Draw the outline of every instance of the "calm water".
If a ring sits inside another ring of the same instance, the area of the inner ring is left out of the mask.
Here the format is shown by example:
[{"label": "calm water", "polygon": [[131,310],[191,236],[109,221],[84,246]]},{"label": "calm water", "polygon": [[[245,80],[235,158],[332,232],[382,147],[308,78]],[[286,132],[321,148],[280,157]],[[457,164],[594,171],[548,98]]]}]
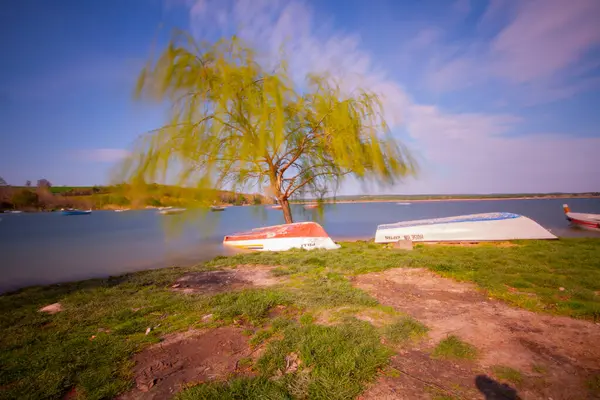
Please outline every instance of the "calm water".
[{"label": "calm water", "polygon": [[[174,232],[168,230],[177,216],[160,216],[153,210],[130,211],[121,213],[109,211],[97,211],[87,216],[64,216],[59,213],[15,214],[0,214],[0,292],[31,285],[54,283],[120,274],[133,271],[175,265],[183,265],[207,259],[219,254],[227,254],[221,243],[223,236],[240,230],[283,223],[282,212],[262,207],[231,207],[223,212],[194,216]],[[570,228],[561,209],[564,199],[538,200],[467,201],[457,202],[422,202],[406,206],[388,203],[341,204],[326,206],[322,221],[315,211],[308,211],[299,206],[292,208],[297,221],[318,220],[334,239],[355,238],[372,238],[378,224],[407,220],[499,211],[513,212],[530,217],[559,236],[594,236],[600,238],[600,234]],[[568,203],[574,212],[600,213],[600,199],[569,199]]]}]

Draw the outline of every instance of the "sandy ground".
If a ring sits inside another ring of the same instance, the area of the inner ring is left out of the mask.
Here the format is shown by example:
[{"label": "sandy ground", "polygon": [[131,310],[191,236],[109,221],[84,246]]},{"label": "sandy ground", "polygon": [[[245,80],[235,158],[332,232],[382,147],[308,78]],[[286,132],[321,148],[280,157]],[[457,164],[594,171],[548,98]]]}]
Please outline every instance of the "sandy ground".
[{"label": "sandy ground", "polygon": [[[462,398],[480,399],[481,395],[474,385],[477,375],[486,374],[493,375],[494,366],[507,366],[522,372],[523,380],[516,388],[523,399],[582,399],[591,398],[585,382],[600,371],[600,325],[585,321],[539,314],[511,307],[504,303],[487,298],[472,285],[442,278],[425,269],[393,269],[385,272],[362,275],[355,278],[354,284],[377,298],[382,304],[391,306],[414,317],[430,328],[428,338],[419,346],[396,356],[391,365],[404,373],[398,378],[384,378],[363,395],[364,399],[387,399],[430,398],[437,388],[441,387],[448,391],[461,393]],[[429,353],[434,346],[448,335],[455,335],[476,347],[480,353],[476,362],[449,362],[430,358]]]}]

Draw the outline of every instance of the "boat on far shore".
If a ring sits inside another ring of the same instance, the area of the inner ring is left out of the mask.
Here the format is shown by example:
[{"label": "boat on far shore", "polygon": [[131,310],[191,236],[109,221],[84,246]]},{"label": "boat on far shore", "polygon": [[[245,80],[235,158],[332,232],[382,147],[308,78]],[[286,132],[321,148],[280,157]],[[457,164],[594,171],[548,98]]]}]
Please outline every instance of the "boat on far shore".
[{"label": "boat on far shore", "polygon": [[504,212],[489,213],[466,215],[442,218],[406,221],[390,224],[378,225],[375,238],[375,243],[391,243],[406,240],[416,242],[469,242],[502,241],[526,239],[557,239],[557,237],[536,222],[522,215]]},{"label": "boat on far shore", "polygon": [[73,209],[61,209],[62,216],[63,215],[69,216],[78,215],[88,215],[92,213],[92,211],[91,209],[87,210]]},{"label": "boat on far shore", "polygon": [[167,215],[180,214],[186,211],[186,209],[184,208],[164,207],[157,212],[162,215]]},{"label": "boat on far shore", "polygon": [[113,211],[118,212],[123,212],[131,210],[129,208],[125,208],[123,209],[116,209]]},{"label": "boat on far shore", "polygon": [[399,202],[395,204],[399,205],[411,205],[411,203],[407,202]]},{"label": "boat on far shore", "polygon": [[225,207],[223,206],[211,206],[211,211],[216,212],[225,211]]},{"label": "boat on far shore", "polygon": [[307,204],[303,207],[306,209],[315,209],[319,207],[319,205],[318,204],[310,203],[312,204]]},{"label": "boat on far shore", "polygon": [[567,204],[563,204],[563,210],[565,214],[567,219],[571,224],[573,226],[589,230],[600,231],[600,214],[596,214],[576,213],[571,212],[569,207]]}]

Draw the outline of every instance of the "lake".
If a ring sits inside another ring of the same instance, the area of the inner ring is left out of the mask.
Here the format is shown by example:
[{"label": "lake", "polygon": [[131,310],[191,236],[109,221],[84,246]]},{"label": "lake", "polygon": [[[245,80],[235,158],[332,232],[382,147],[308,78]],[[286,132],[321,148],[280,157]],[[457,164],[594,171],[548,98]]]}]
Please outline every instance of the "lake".
[{"label": "lake", "polygon": [[[64,216],[59,213],[0,214],[0,293],[31,285],[46,284],[109,276],[140,270],[176,265],[187,265],[223,254],[228,254],[221,244],[224,235],[247,229],[283,223],[282,212],[262,206],[252,207],[228,207],[224,212],[191,215],[181,224],[174,223],[183,216],[159,216],[155,210],[143,210],[118,213],[111,211],[95,211],[91,215],[75,216]],[[567,202],[573,212],[600,213],[600,199],[536,199],[532,200],[503,200],[420,202],[404,205],[393,203],[358,203],[326,205],[322,217],[314,210],[306,210],[301,206],[292,206],[296,221],[314,220],[321,223],[334,240],[364,238],[373,238],[378,224],[407,220],[500,211],[518,213],[529,217],[559,236],[591,236],[600,238],[600,234],[569,227],[562,210],[562,204]]]}]

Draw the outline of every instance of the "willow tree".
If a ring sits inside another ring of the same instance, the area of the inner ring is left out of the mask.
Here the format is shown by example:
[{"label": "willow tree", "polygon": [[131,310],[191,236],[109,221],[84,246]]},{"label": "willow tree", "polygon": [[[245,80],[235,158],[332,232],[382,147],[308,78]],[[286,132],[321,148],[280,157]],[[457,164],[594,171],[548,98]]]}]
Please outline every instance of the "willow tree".
[{"label": "willow tree", "polygon": [[[255,53],[235,38],[210,45],[197,43],[189,35],[177,34],[158,58],[150,61],[140,74],[136,94],[138,98],[168,102],[170,109],[169,121],[163,126],[142,136],[125,168],[131,181],[165,179],[166,174],[176,178],[176,184],[207,189],[232,190],[257,189],[279,201],[287,224],[293,222],[288,200],[295,194],[337,187],[345,177],[352,176],[361,180],[389,184],[414,172],[415,164],[406,149],[391,136],[382,114],[382,106],[376,94],[365,91],[355,91],[350,95],[344,93],[337,84],[323,76],[309,75],[301,86],[294,85],[283,60],[276,68],[267,70],[258,61]],[[217,191],[205,190],[207,196]]]}]

